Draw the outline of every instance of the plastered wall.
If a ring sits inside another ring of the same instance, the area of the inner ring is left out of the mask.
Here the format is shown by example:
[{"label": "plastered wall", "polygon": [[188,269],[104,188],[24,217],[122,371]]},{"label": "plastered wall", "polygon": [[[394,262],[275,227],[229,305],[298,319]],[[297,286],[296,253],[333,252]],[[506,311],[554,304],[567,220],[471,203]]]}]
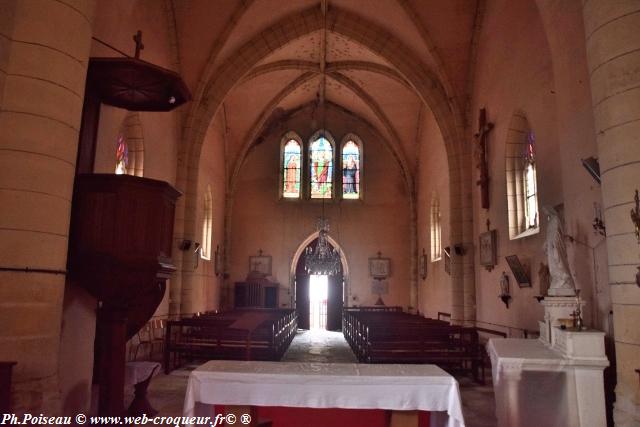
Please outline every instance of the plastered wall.
[{"label": "plastered wall", "polygon": [[[338,141],[350,131],[359,135],[363,141],[363,182],[364,200],[326,201],[324,207],[326,216],[330,221],[330,235],[339,243],[346,257],[349,271],[347,297],[349,305],[373,305],[379,296],[371,293],[371,280],[368,270],[368,258],[377,256],[379,250],[383,257],[391,258],[391,276],[389,280],[389,294],[381,296],[387,305],[409,306],[409,197],[399,167],[388,150],[371,132],[365,124],[348,116],[329,110],[326,127]],[[316,129],[311,128],[308,114],[301,114],[286,121],[260,144],[251,150],[243,165],[234,191],[230,238],[229,285],[244,279],[248,272],[249,256],[256,255],[260,249],[273,260],[273,279],[281,284],[280,305],[289,306],[293,303],[290,274],[294,254],[303,241],[316,230],[316,222],[322,212],[322,203],[318,200],[279,200],[279,169],[280,138],[287,130],[295,130],[306,141]]]},{"label": "plastered wall", "polygon": [[[423,249],[426,256],[427,271],[426,278],[419,277],[418,291],[420,312],[428,317],[436,318],[438,312],[451,313],[451,277],[445,270],[444,247],[451,246],[450,229],[449,171],[447,157],[443,139],[433,115],[429,109],[425,109],[421,125],[420,146],[417,179],[417,222],[418,256],[422,257]],[[441,260],[431,262],[431,206],[434,197],[439,198],[440,210],[441,238],[443,250]]]},{"label": "plastered wall", "polygon": [[[546,26],[562,26],[564,39],[549,42],[537,5],[531,2],[488,1],[480,36],[471,107],[471,132],[477,132],[478,109],[486,107],[489,121],[496,124],[489,137],[488,159],[490,174],[490,210],[480,208],[479,190],[474,191],[474,227],[476,235],[486,230],[485,222],[488,218],[498,235],[497,255],[498,265],[490,272],[480,266],[476,249],[476,296],[478,325],[505,330],[515,336],[522,333],[519,329],[537,330],[537,321],[542,319],[543,310],[533,297],[540,294],[538,271],[541,262],[548,263],[542,249],[545,239],[546,219],[541,212],[539,234],[513,240],[509,240],[505,172],[505,144],[512,115],[518,111],[524,113],[536,138],[536,157],[538,202],[540,207],[562,205],[570,266],[577,285],[587,302],[586,317],[588,323],[600,329],[608,330],[609,297],[606,282],[606,255],[602,243],[603,237],[593,232],[594,203],[600,203],[600,187],[581,166],[581,158],[597,156],[589,98],[589,91],[580,14],[552,7],[545,9]],[[519,287],[504,259],[506,255],[516,255],[527,265],[532,287]],[[498,299],[500,274],[504,271],[509,273],[512,299],[508,308]],[[552,62],[551,46],[558,51]],[[478,171],[474,170],[473,181],[478,180]]]}]

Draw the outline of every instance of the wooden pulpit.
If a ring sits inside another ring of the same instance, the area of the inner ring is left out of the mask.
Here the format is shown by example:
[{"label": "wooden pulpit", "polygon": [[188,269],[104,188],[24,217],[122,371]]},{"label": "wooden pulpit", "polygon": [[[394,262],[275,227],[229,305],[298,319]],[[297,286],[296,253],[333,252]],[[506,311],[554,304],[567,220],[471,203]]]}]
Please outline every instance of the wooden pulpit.
[{"label": "wooden pulpit", "polygon": [[127,175],[97,174],[81,174],[76,177],[72,210],[68,266],[70,280],[89,291],[98,301],[94,363],[94,379],[98,380],[100,388],[99,411],[100,415],[119,415],[123,414],[125,353],[126,342],[141,329],[153,314],[164,296],[166,281],[175,270],[171,257],[175,204],[180,193],[165,182]]}]

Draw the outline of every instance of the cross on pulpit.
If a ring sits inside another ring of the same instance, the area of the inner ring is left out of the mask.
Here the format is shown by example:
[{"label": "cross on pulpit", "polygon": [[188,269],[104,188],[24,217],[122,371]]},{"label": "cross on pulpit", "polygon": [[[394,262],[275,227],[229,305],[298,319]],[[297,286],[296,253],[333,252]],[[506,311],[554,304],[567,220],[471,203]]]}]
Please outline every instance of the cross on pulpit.
[{"label": "cross on pulpit", "polygon": [[489,175],[487,159],[488,142],[487,139],[489,132],[493,129],[494,124],[486,121],[486,110],[481,108],[479,114],[478,133],[474,134],[477,140],[476,157],[477,162],[476,166],[480,171],[480,176],[476,184],[481,186],[481,207],[488,210],[490,205],[489,198]]}]

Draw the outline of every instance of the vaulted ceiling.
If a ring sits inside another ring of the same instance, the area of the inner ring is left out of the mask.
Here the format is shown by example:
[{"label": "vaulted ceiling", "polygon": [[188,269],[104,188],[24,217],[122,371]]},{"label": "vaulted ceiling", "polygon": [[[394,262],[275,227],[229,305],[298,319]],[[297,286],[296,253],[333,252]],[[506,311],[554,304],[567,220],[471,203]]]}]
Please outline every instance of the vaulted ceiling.
[{"label": "vaulted ceiling", "polygon": [[[240,48],[264,32],[278,32],[278,23],[296,19],[304,11],[316,8],[325,16],[349,15],[358,32],[377,27],[390,34],[420,61],[414,66],[425,68],[445,90],[447,98],[464,108],[473,64],[473,41],[478,11],[478,0],[298,0],[294,1],[274,0],[174,0],[177,34],[181,72],[194,93],[204,89],[208,83],[206,70],[222,70],[238,53]],[[359,116],[376,127],[381,134],[398,144],[406,159],[417,159],[415,144],[425,107],[411,82],[383,56],[371,49],[371,45],[384,44],[384,40],[375,40],[377,34],[371,34],[372,43],[368,47],[334,30],[333,21],[326,18],[323,25],[315,31],[305,31],[282,46],[271,50],[240,77],[224,98],[223,103],[229,142],[239,147],[254,135],[261,116],[268,116],[275,111],[289,111],[314,101],[318,96]]]}]

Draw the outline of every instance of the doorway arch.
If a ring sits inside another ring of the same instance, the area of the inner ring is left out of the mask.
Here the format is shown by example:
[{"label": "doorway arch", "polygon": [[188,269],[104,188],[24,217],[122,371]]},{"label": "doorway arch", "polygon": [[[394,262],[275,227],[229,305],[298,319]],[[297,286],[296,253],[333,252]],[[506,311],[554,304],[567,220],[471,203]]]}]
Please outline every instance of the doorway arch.
[{"label": "doorway arch", "polygon": [[[303,255],[307,247],[315,248],[318,238],[319,232],[314,232],[309,236],[300,244],[295,253],[292,260],[290,272],[290,287],[293,291],[293,304],[296,309],[298,316],[298,324],[301,329],[309,329],[309,279],[310,275],[304,272],[304,259]],[[327,309],[327,322],[326,326],[328,330],[340,330],[342,325],[342,309],[347,302],[349,270],[345,254],[339,244],[332,238],[328,235],[327,239],[329,243],[333,248],[337,249],[340,255],[341,266],[341,270],[338,275],[329,277]]]}]

